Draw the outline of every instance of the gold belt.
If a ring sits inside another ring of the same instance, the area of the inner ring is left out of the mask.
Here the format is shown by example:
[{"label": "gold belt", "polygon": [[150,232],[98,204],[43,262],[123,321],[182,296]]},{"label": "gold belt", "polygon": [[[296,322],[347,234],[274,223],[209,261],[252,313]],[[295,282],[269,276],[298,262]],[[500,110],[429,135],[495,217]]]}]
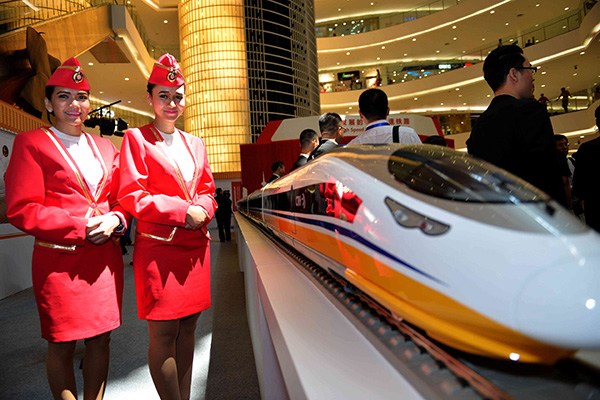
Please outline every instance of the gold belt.
[{"label": "gold belt", "polygon": [[147,233],[139,232],[140,231],[137,232],[140,236],[149,238],[154,239],[159,241],[168,242],[172,241],[175,233],[177,229],[175,226],[168,237],[163,237]]},{"label": "gold belt", "polygon": [[76,249],[76,245],[63,245],[52,243],[41,241],[36,239],[35,241],[35,245],[42,247],[67,251],[75,251]]}]

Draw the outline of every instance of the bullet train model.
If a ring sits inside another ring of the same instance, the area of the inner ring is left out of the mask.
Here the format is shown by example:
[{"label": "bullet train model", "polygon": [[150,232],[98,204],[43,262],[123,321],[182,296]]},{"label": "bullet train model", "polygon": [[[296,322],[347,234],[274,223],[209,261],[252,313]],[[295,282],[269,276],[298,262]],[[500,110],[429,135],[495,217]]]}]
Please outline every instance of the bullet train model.
[{"label": "bullet train model", "polygon": [[245,215],[263,225],[318,264],[340,275],[399,318],[407,321],[427,332],[430,337],[460,350],[479,355],[522,362],[551,364],[581,348],[600,348],[600,236],[537,188],[499,168],[452,149],[429,145],[360,145],[336,149],[256,191],[238,203],[238,209]]}]

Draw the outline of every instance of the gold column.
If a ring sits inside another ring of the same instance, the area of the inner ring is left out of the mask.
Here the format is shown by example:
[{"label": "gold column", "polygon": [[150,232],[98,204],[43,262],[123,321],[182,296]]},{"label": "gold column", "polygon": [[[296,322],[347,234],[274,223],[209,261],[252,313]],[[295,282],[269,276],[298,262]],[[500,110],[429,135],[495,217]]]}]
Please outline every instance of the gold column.
[{"label": "gold column", "polygon": [[239,144],[250,143],[249,111],[243,0],[180,0],[178,9],[180,30],[181,64],[186,81],[186,109],[184,117],[185,130],[193,135],[202,137],[206,144],[210,164],[217,178],[239,178],[241,171]]}]

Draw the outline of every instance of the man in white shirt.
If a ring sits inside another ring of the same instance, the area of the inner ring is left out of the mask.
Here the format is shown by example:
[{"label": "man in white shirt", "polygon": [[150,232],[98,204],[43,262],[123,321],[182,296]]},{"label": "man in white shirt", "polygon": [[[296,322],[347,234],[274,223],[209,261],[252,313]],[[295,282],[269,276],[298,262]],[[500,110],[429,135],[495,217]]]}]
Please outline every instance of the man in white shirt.
[{"label": "man in white shirt", "polygon": [[[389,113],[388,98],[384,91],[374,88],[364,91],[359,98],[359,113],[362,119],[367,124],[365,131],[352,140],[349,144],[385,144],[390,143],[413,144],[421,144],[421,141],[414,129],[410,127],[400,126],[393,127],[387,121],[387,117]],[[397,134],[394,134],[393,130],[397,130]]]}]

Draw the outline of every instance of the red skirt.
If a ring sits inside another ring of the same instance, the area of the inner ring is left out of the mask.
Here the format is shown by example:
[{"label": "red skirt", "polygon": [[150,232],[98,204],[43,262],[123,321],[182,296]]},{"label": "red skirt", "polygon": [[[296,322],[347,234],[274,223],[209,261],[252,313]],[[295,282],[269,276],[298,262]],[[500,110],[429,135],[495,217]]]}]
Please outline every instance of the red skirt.
[{"label": "red skirt", "polygon": [[211,304],[210,289],[210,253],[209,240],[199,231],[194,231],[177,228],[176,232],[171,241],[167,241],[141,236],[138,232],[134,245],[134,253],[133,257],[138,315],[140,319],[153,320],[170,320],[179,319],[202,311],[209,308]]},{"label": "red skirt", "polygon": [[51,342],[62,342],[90,338],[110,331],[120,326],[123,286],[123,263],[120,246],[111,240],[98,246],[86,241],[84,246],[78,246],[73,250],[62,249],[55,245],[35,242],[32,260],[32,281],[41,324],[42,337]]}]

